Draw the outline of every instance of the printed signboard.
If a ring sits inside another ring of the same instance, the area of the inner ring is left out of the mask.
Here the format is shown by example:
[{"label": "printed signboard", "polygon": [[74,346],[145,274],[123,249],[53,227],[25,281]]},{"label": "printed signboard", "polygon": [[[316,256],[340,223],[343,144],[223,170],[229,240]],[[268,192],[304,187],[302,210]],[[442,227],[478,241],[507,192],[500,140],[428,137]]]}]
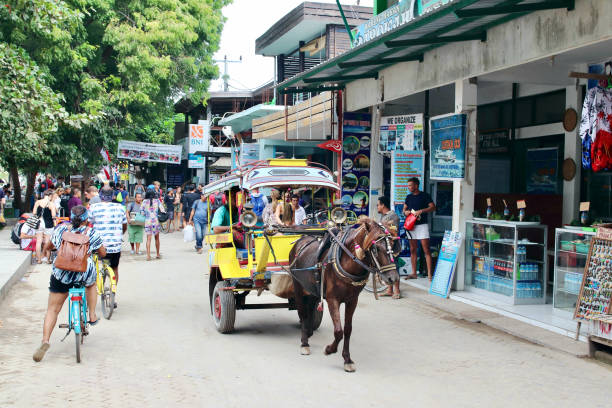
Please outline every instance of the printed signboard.
[{"label": "printed signboard", "polygon": [[409,151],[416,150],[423,150],[423,114],[414,114],[410,115],[390,116],[381,117],[379,144],[378,148],[380,152],[399,150],[405,150]]},{"label": "printed signboard", "polygon": [[188,167],[191,168],[205,168],[205,163],[204,156],[194,154],[199,151],[207,151],[208,149],[209,135],[210,129],[208,121],[199,121],[199,124],[189,124],[189,139],[188,160],[189,158]]},{"label": "printed signboard", "polygon": [[558,178],[558,147],[544,148],[528,149],[526,153],[526,170],[527,179],[526,181],[527,193],[532,194],[557,194],[559,185]]},{"label": "printed signboard", "polygon": [[371,115],[367,114],[351,113],[345,113],[343,124],[342,165],[342,206],[347,210],[353,211],[357,216],[362,215],[368,215],[369,202],[370,198],[370,156],[371,134]]},{"label": "printed signboard", "polygon": [[461,232],[449,231],[445,231],[441,248],[435,270],[433,280],[430,286],[429,293],[445,298],[448,297],[452,283],[459,253],[463,240],[463,235]]},{"label": "printed signboard", "polygon": [[409,252],[409,245],[405,231],[403,226],[405,218],[403,214],[403,207],[406,196],[409,194],[408,187],[408,180],[413,177],[419,178],[420,185],[424,185],[424,173],[425,151],[410,151],[394,150],[391,155],[391,208],[397,213],[400,218],[399,231],[402,242],[402,251],[399,256],[407,257]]},{"label": "printed signboard", "polygon": [[180,164],[181,159],[182,147],[179,145],[171,145],[147,143],[123,140],[120,140],[118,144],[118,151],[117,158],[122,159],[128,159],[175,164]]},{"label": "printed signboard", "polygon": [[465,175],[466,143],[467,131],[467,114],[451,114],[434,117],[430,121],[430,161],[430,178],[436,180],[444,180],[463,179]]},{"label": "printed signboard", "polygon": [[367,22],[358,26],[352,30],[354,40],[352,46],[355,47],[370,41],[383,35],[390,31],[409,23],[417,17],[436,11],[441,7],[457,1],[458,0],[399,0],[397,3],[375,16]]}]

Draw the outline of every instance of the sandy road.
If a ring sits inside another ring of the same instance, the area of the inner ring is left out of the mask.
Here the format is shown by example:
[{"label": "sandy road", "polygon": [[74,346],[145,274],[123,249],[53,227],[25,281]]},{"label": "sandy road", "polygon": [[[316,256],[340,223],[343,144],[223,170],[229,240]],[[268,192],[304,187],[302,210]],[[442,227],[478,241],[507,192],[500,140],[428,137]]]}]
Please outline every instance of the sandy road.
[{"label": "sandy road", "polygon": [[[358,369],[354,374],[343,373],[341,355],[323,356],[323,347],[332,340],[331,322],[327,313],[320,329],[311,340],[312,356],[300,356],[297,313],[284,310],[242,311],[237,312],[236,333],[223,336],[215,331],[209,314],[204,259],[181,241],[179,234],[162,235],[163,260],[146,262],[144,258],[126,254],[122,257],[117,310],[110,321],[103,320],[85,340],[81,364],[75,363],[73,335],[60,344],[64,330],[56,329],[52,338],[52,346],[42,363],[33,363],[31,356],[40,340],[50,269],[48,265],[36,266],[24,281],[17,284],[0,308],[0,407],[82,406],[107,407],[208,406],[214,404],[225,407],[310,407],[314,406],[355,407],[404,406],[427,407],[503,407],[507,406],[608,407],[612,398],[612,370],[607,366],[530,344],[484,326],[455,320],[442,312],[411,300],[409,291],[401,301],[387,299],[375,302],[371,296],[362,295],[355,317],[351,350]],[[67,313],[64,309],[59,320],[65,321]],[[277,300],[269,294],[267,301]]]}]

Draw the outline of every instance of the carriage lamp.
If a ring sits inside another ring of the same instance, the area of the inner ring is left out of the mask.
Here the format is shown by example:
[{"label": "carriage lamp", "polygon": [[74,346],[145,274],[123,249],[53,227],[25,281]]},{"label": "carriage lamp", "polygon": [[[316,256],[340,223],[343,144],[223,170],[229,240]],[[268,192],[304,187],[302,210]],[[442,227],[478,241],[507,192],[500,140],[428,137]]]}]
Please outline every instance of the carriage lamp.
[{"label": "carriage lamp", "polygon": [[331,220],[335,222],[337,224],[341,224],[345,222],[347,217],[347,211],[341,207],[337,207],[331,210]]},{"label": "carriage lamp", "polygon": [[253,211],[247,210],[240,215],[240,222],[246,227],[250,227],[248,228],[255,226],[258,220],[258,217]]}]

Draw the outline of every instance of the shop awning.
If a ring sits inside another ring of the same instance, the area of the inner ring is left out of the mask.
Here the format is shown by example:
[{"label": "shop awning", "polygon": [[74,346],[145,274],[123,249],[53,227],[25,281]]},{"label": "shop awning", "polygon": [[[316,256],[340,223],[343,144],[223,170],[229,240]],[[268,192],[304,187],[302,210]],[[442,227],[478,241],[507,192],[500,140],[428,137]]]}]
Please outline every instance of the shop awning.
[{"label": "shop awning", "polygon": [[[380,70],[398,62],[413,61],[423,62],[425,52],[452,42],[469,41],[486,41],[486,31],[495,26],[538,10],[565,8],[570,11],[574,9],[575,0],[438,0],[428,2],[434,5],[417,17],[412,18],[412,10],[403,10],[404,5],[396,17],[391,15],[379,25],[370,26],[359,32],[355,42],[361,44],[351,50],[334,58],[324,62],[277,85],[280,92],[298,92],[303,88],[314,89],[328,85],[341,86],[348,82],[364,78],[377,78]],[[380,36],[388,27],[395,27]],[[407,0],[406,4],[413,3]]]},{"label": "shop awning", "polygon": [[270,114],[284,110],[284,106],[265,104],[259,104],[245,110],[224,118],[218,122],[220,126],[231,126],[234,133],[238,133],[252,128],[252,123],[253,119],[264,117]]},{"label": "shop awning", "polygon": [[213,169],[230,169],[231,167],[231,158],[226,156],[217,159],[210,167]]}]

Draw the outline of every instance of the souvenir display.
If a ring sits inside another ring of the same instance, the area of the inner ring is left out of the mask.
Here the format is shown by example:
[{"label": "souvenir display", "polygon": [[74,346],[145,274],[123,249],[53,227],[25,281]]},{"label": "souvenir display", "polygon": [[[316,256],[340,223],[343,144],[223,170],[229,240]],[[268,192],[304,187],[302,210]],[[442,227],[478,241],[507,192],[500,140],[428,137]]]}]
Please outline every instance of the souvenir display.
[{"label": "souvenir display", "polygon": [[583,104],[582,114],[579,132],[582,143],[582,151],[583,149],[582,161],[583,167],[587,169],[591,168],[596,172],[612,169],[612,88],[594,87],[588,91]]},{"label": "souvenir display", "polygon": [[612,295],[612,229],[604,228],[599,228],[595,237],[591,240],[591,244],[583,278],[578,302],[575,309],[574,318],[590,320],[594,315],[603,314],[610,314],[610,306]]}]

